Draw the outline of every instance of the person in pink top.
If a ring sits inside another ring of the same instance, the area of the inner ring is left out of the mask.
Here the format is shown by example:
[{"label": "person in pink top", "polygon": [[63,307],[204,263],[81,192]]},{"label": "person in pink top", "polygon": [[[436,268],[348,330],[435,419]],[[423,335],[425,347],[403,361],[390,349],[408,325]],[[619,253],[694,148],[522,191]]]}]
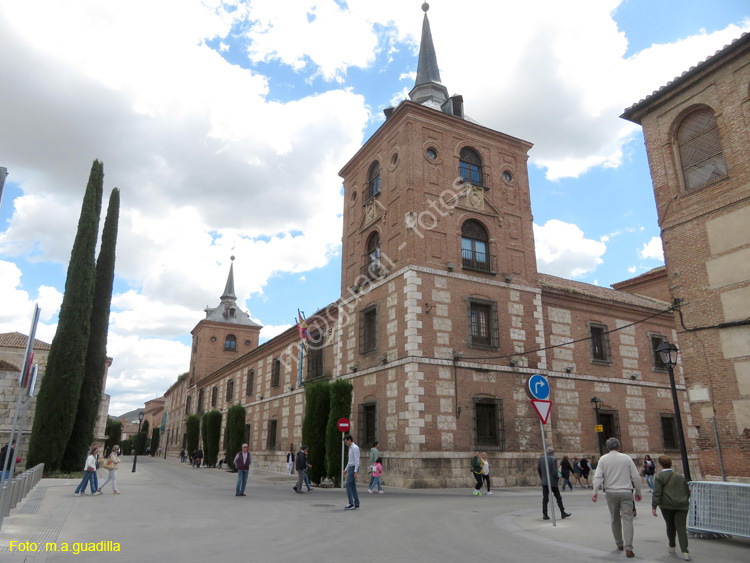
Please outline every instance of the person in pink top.
[{"label": "person in pink top", "polygon": [[384,492],[381,485],[382,463],[382,458],[378,457],[374,464],[372,466],[372,475],[373,481],[368,490],[368,493],[372,493],[376,485],[380,494]]}]

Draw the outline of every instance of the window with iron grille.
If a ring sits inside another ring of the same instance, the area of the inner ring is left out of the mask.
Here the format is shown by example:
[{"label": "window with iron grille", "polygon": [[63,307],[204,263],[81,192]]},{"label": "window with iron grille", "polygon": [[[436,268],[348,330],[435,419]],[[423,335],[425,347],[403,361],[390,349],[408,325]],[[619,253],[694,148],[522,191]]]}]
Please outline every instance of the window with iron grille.
[{"label": "window with iron grille", "polygon": [[254,382],[255,374],[254,370],[249,370],[247,377],[246,396],[254,396]]},{"label": "window with iron grille", "polygon": [[247,423],[245,424],[244,443],[250,443],[251,429],[251,424]]},{"label": "window with iron grille", "polygon": [[489,238],[486,228],[479,222],[471,219],[464,222],[461,229],[462,235],[461,241],[462,261],[463,268],[487,272],[493,272],[492,262],[489,252]]},{"label": "window with iron grille", "polygon": [[499,338],[498,325],[497,306],[496,302],[472,298],[471,297],[468,301],[469,344],[469,346],[477,348],[486,348],[495,349],[499,347]]},{"label": "window with iron grille", "polygon": [[377,438],[377,402],[367,402],[359,405],[359,431],[358,442],[361,447],[365,448],[372,447]]},{"label": "window with iron grille", "polygon": [[360,353],[364,354],[376,351],[378,347],[377,330],[378,321],[377,316],[377,303],[364,309],[360,314]]},{"label": "window with iron grille", "polygon": [[226,336],[225,343],[225,350],[230,350],[235,351],[236,349],[236,338],[233,334],[229,334]]},{"label": "window with iron grille", "polygon": [[280,358],[275,358],[272,365],[271,384],[272,387],[280,387],[280,382],[281,362]]},{"label": "window with iron grille", "polygon": [[203,412],[204,404],[204,391],[202,388],[199,392],[198,398],[198,402],[197,413],[200,413],[199,414]]},{"label": "window with iron grille", "polygon": [[234,382],[231,378],[227,383],[226,394],[226,402],[231,402],[233,399]]},{"label": "window with iron grille", "polygon": [[671,413],[660,413],[659,415],[660,419],[661,433],[663,447],[664,451],[678,451],[679,447],[678,430],[675,415]]},{"label": "window with iron grille", "polygon": [[323,357],[324,343],[324,339],[320,331],[315,330],[310,333],[310,339],[308,340],[307,347],[308,354],[307,359],[308,360],[307,367],[308,379],[312,379],[322,377],[324,373]]},{"label": "window with iron grille", "polygon": [[459,156],[459,176],[465,181],[477,186],[484,187],[486,183],[484,180],[483,170],[481,158],[477,152],[473,148],[465,147],[461,149]]},{"label": "window with iron grille", "polygon": [[212,408],[217,406],[218,394],[218,388],[219,387],[215,386],[212,388],[211,403]]},{"label": "window with iron grille", "polygon": [[617,410],[601,408],[599,412],[599,421],[603,428],[603,432],[597,434],[602,447],[602,451],[606,452],[606,440],[611,437],[621,440],[619,426],[619,419]]},{"label": "window with iron grille", "polygon": [[502,400],[491,398],[474,398],[475,446],[475,450],[487,450],[504,451],[504,431],[502,405]]},{"label": "window with iron grille", "polygon": [[662,361],[659,353],[656,351],[659,346],[667,340],[666,336],[648,333],[650,343],[652,359],[652,368],[656,371],[668,371],[667,367]]},{"label": "window with iron grille", "polygon": [[276,440],[277,426],[277,419],[272,419],[268,421],[267,432],[267,450],[275,450],[277,442]]},{"label": "window with iron grille", "polygon": [[711,109],[703,108],[689,114],[680,125],[676,135],[684,182],[686,190],[691,190],[723,178],[727,175],[727,168],[725,163],[716,119]]},{"label": "window with iron grille", "polygon": [[599,323],[587,323],[588,327],[591,363],[610,364],[612,361],[610,351],[609,339],[607,326]]}]

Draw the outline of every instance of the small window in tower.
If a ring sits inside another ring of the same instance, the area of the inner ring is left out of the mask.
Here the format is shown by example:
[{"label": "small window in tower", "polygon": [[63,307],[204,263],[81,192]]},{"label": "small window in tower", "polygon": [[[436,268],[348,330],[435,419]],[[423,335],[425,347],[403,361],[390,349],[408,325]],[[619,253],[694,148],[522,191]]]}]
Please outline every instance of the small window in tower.
[{"label": "small window in tower", "polygon": [[436,160],[438,156],[437,150],[435,148],[431,147],[427,149],[426,153],[429,159],[432,160]]},{"label": "small window in tower", "polygon": [[507,170],[503,172],[503,178],[505,182],[509,184],[512,183],[513,177],[513,175]]},{"label": "small window in tower", "polygon": [[489,237],[486,229],[480,222],[471,219],[464,222],[461,229],[462,235],[461,243],[462,259],[462,268],[467,269],[490,273],[494,273],[493,263],[495,258],[489,254]]},{"label": "small window in tower", "polygon": [[369,237],[367,241],[367,251],[364,257],[364,263],[361,274],[372,280],[378,279],[384,275],[384,271],[381,265],[380,236],[376,230]]},{"label": "small window in tower", "polygon": [[375,161],[370,167],[368,175],[368,182],[363,195],[363,205],[365,205],[369,200],[378,195],[381,191],[380,165],[378,161]]},{"label": "small window in tower", "polygon": [[246,340],[245,342],[245,346],[251,346],[251,342],[250,340]]},{"label": "small window in tower", "polygon": [[229,317],[235,317],[235,310],[234,308],[230,308],[229,311]]},{"label": "small window in tower", "polygon": [[215,338],[217,337],[211,337],[210,341],[213,343],[215,343],[217,339]]},{"label": "small window in tower", "polygon": [[236,338],[233,334],[229,334],[226,336],[225,343],[225,350],[229,350],[234,351],[236,350]]},{"label": "small window in tower", "polygon": [[464,181],[476,186],[483,187],[488,187],[483,169],[481,158],[477,152],[473,148],[465,147],[460,151],[459,160],[459,175]]}]

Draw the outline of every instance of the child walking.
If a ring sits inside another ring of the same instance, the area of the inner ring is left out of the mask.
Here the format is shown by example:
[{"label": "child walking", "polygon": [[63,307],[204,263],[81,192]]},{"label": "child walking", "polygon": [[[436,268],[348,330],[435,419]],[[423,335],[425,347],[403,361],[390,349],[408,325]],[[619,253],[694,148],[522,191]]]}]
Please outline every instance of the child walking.
[{"label": "child walking", "polygon": [[376,485],[380,494],[384,493],[381,485],[382,463],[382,458],[378,457],[374,464],[372,466],[372,475],[373,481],[368,490],[368,493],[372,493]]}]

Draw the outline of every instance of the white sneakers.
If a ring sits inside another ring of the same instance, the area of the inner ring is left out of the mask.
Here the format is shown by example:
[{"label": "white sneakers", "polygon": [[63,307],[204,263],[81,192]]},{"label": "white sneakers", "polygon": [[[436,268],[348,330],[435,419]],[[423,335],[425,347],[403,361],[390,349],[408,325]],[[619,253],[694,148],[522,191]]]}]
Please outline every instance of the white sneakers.
[{"label": "white sneakers", "polygon": [[669,545],[667,549],[668,553],[673,554],[675,553],[675,547],[670,546]]},{"label": "white sneakers", "polygon": [[682,555],[683,560],[687,561],[691,561],[691,557],[689,553],[687,552],[683,552]]}]

